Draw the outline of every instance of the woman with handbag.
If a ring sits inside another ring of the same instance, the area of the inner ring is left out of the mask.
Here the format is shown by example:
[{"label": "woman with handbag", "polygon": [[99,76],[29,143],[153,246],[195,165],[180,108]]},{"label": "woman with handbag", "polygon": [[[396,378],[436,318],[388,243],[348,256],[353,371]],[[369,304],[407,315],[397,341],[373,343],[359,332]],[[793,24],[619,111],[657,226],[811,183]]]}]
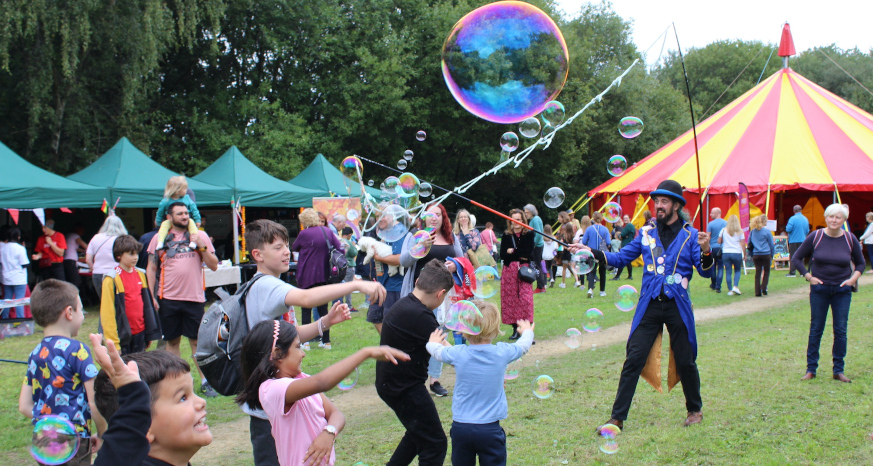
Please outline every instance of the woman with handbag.
[{"label": "woman with handbag", "polygon": [[[434,215],[427,218],[427,224],[423,226],[432,230],[430,239],[424,242],[430,246],[429,252],[422,259],[416,259],[409,254],[413,244],[413,235],[408,234],[403,244],[400,256],[400,265],[406,269],[400,295],[401,299],[413,291],[414,285],[425,265],[435,259],[444,262],[449,271],[454,274],[456,270],[455,263],[447,259],[463,257],[460,239],[452,233],[452,226],[445,208],[442,204],[429,204],[425,211]],[[437,396],[442,397],[448,395],[448,391],[440,384],[439,379],[442,369],[442,363],[431,357],[428,365],[429,385],[431,391]],[[440,313],[446,310],[450,302],[446,299],[443,305],[434,310],[437,315],[437,320],[440,321]]]},{"label": "woman with handbag", "polygon": [[456,215],[454,224],[453,233],[459,238],[463,254],[469,259],[474,268],[482,266],[496,266],[488,248],[484,246],[484,242],[480,233],[471,222],[471,216],[467,210],[461,208]]},{"label": "woman with handbag", "polygon": [[[328,265],[331,258],[331,247],[338,251],[345,252],[343,245],[327,226],[323,224],[318,212],[311,208],[306,208],[299,216],[299,220],[304,230],[299,234],[291,247],[292,252],[299,252],[296,276],[298,288],[307,289],[325,285],[328,281]],[[312,308],[301,308],[301,319],[303,326],[312,322]],[[325,330],[318,346],[330,351],[331,347],[329,331]],[[322,317],[328,314],[328,303],[325,303],[316,309]],[[306,350],[310,349],[309,341],[302,344],[302,349]]]},{"label": "woman with handbag", "polygon": [[[513,327],[512,340],[518,339],[520,335],[517,331],[517,322],[521,320],[534,321],[533,284],[536,280],[536,273],[530,263],[534,248],[534,233],[513,222],[507,222],[507,229],[501,241],[501,252],[500,256],[503,263],[503,271],[501,279],[501,307],[502,323]],[[513,208],[510,212],[510,217],[517,222],[527,224],[522,210]]]},{"label": "woman with handbag", "polygon": [[[819,357],[819,348],[826,321],[829,307],[833,315],[834,342],[832,351],[833,359],[833,379],[845,382],[852,382],[844,374],[844,361],[847,351],[847,325],[853,290],[857,291],[857,281],[866,267],[860,243],[855,236],[846,232],[843,227],[848,218],[848,209],[840,204],[832,204],[824,212],[826,228],[811,232],[791,258],[793,264],[810,284],[810,297],[811,319],[807,351],[807,372],[801,380],[809,380],[815,378]],[[806,269],[803,262],[809,258],[810,270]]]},{"label": "woman with handbag", "polygon": [[772,259],[774,252],[774,241],[773,236],[769,229],[765,228],[768,220],[767,215],[761,215],[752,219],[750,226],[749,249],[752,256],[755,267],[755,297],[766,296]]}]

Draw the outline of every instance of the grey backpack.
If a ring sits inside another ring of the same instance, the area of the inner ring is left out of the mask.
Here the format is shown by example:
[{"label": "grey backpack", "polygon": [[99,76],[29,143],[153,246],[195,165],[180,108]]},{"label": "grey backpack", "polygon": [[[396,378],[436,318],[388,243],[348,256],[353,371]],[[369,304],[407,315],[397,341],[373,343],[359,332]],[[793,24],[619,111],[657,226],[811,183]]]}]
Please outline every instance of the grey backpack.
[{"label": "grey backpack", "polygon": [[240,353],[243,340],[250,330],[248,323],[245,301],[250,287],[264,275],[259,273],[232,295],[227,296],[211,305],[204,315],[199,329],[197,350],[195,358],[208,383],[221,395],[230,396],[242,392],[243,384],[240,363]]}]

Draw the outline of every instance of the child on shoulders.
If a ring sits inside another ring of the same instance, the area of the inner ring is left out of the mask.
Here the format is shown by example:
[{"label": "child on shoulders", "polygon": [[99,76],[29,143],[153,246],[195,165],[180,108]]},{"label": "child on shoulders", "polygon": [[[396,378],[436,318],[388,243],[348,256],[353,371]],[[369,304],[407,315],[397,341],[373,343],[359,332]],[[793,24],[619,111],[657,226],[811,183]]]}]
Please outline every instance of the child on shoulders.
[{"label": "child on shoulders", "polygon": [[[36,324],[43,327],[45,336],[36,346],[29,357],[26,375],[19,397],[19,412],[31,419],[34,424],[44,415],[55,415],[67,419],[73,424],[80,439],[79,449],[67,464],[74,465],[91,465],[91,453],[100,448],[100,438],[107,424],[94,405],[94,379],[98,371],[86,346],[75,339],[84,320],[82,304],[76,287],[70,283],[54,279],[47,279],[36,286],[31,297],[31,310]],[[97,430],[96,435],[90,431],[89,422],[93,417]]]},{"label": "child on shoulders", "polygon": [[165,188],[164,196],[159,205],[157,210],[155,223],[160,225],[158,233],[157,249],[162,249],[166,238],[172,226],[172,222],[166,218],[168,207],[175,202],[181,202],[185,204],[188,209],[190,217],[193,222],[189,221],[187,228],[190,236],[190,248],[194,249],[197,247],[196,241],[202,219],[198,209],[193,199],[188,194],[189,190],[187,181],[184,176],[174,176],[169,179]]},{"label": "child on shoulders", "polygon": [[244,386],[236,401],[257,409],[263,409],[269,417],[279,462],[283,466],[298,465],[302,463],[320,465],[325,462],[329,465],[336,464],[334,441],[345,425],[345,417],[328,398],[321,393],[334,387],[366,359],[372,358],[397,364],[397,360],[407,361],[410,357],[402,352],[386,346],[364,348],[313,376],[303,373],[301,365],[305,355],[295,326],[283,320],[261,321],[244,338],[240,355]]},{"label": "child on shoulders", "polygon": [[503,342],[492,344],[499,332],[500,314],[496,306],[491,303],[478,300],[474,302],[481,312],[481,317],[477,316],[471,324],[482,329],[478,335],[465,334],[468,345],[450,346],[440,328],[433,332],[427,345],[427,350],[435,359],[454,366],[457,373],[452,408],[453,423],[450,432],[452,443],[452,464],[456,466],[475,466],[477,455],[481,466],[507,465],[506,436],[499,422],[508,416],[508,407],[504,387],[504,375],[508,364],[522,357],[530,348],[534,338],[533,325],[525,320],[518,321],[518,331],[522,336],[513,344]]}]

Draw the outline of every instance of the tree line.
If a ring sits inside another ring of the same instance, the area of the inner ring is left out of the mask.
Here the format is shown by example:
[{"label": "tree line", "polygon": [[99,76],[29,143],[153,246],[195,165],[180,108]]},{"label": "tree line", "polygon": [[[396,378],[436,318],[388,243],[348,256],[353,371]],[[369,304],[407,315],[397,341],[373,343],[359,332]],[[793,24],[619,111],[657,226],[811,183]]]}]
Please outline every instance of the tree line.
[{"label": "tree line", "polygon": [[[442,44],[454,23],[487,0],[162,0],[81,0],[74,2],[7,0],[0,4],[0,140],[32,163],[64,176],[83,169],[124,136],[160,163],[173,170],[194,176],[234,144],[259,167],[284,180],[293,177],[319,152],[334,162],[355,153],[393,166],[407,148],[415,152],[409,171],[451,189],[494,166],[500,159],[499,137],[514,126],[493,124],[474,117],[456,103],[443,82],[440,66]],[[467,195],[503,210],[530,202],[542,207],[542,195],[550,186],[562,187],[570,201],[607,179],[606,160],[621,153],[633,164],[691,127],[678,56],[669,54],[661,62],[637,67],[613,92],[558,134],[549,150],[537,151],[520,166],[483,179]],[[608,3],[589,4],[565,18],[553,0],[531,0],[554,19],[563,32],[570,54],[570,73],[559,99],[571,116],[641,55],[630,39],[631,23],[617,15]],[[710,115],[753,86],[775,44],[736,41],[715,43],[685,54],[696,117],[700,117],[751,59],[752,64],[710,111]],[[872,98],[815,49],[802,53],[792,64],[800,73],[870,112]],[[872,88],[873,55],[829,46],[821,49]],[[640,137],[626,141],[617,132],[618,121],[629,114],[641,118],[647,126]],[[391,172],[366,164],[363,175],[377,184]],[[778,57],[767,64],[764,78],[782,66]],[[429,134],[424,143],[414,140],[418,129]],[[521,150],[533,141],[522,139]]]}]

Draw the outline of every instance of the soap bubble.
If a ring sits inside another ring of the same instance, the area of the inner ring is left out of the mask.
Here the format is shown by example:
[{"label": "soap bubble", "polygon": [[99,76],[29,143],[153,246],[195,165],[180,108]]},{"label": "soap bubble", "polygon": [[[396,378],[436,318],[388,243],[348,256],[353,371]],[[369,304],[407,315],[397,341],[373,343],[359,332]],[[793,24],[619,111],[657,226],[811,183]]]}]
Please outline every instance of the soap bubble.
[{"label": "soap bubble", "polygon": [[414,153],[412,150],[406,150],[403,155],[403,158],[407,161],[409,161],[413,159]]},{"label": "soap bubble", "polygon": [[522,362],[521,358],[511,362],[507,366],[506,371],[504,375],[504,380],[512,380],[516,379],[520,375],[520,371],[522,367]]},{"label": "soap bubble", "polygon": [[429,253],[431,246],[424,243],[424,241],[430,238],[430,232],[425,230],[418,230],[413,236],[413,243],[409,251],[410,256],[416,259],[420,259],[424,257]]},{"label": "soap bubble", "polygon": [[640,135],[644,127],[642,120],[636,117],[629,116],[621,119],[619,125],[619,132],[624,138],[631,139]]},{"label": "soap bubble", "polygon": [[603,441],[600,447],[601,451],[607,454],[615,454],[618,450],[616,439],[621,430],[618,426],[611,424],[606,424],[600,428],[599,433]]},{"label": "soap bubble", "polygon": [[437,217],[435,213],[425,211],[420,216],[422,227],[427,231],[432,231],[439,227],[439,222]]},{"label": "soap bubble", "polygon": [[517,135],[513,132],[507,132],[502,135],[500,140],[500,144],[501,148],[504,152],[510,153],[514,151],[518,148],[519,143],[519,139]]},{"label": "soap bubble", "polygon": [[426,139],[427,135],[425,131],[421,130],[419,130],[416,134],[416,139],[419,141],[423,141]]},{"label": "soap bubble", "polygon": [[569,328],[565,333],[565,343],[569,348],[575,349],[581,346],[582,342],[582,333],[578,329],[574,328]]},{"label": "soap bubble", "polygon": [[452,304],[447,311],[445,326],[448,329],[471,335],[477,335],[482,332],[481,322],[482,314],[472,301],[461,300]]},{"label": "soap bubble", "polygon": [[399,179],[394,176],[389,176],[384,181],[382,189],[391,192],[396,192],[396,188],[399,183]]},{"label": "soap bubble", "polygon": [[342,380],[341,380],[337,386],[341,390],[349,390],[354,387],[357,383],[360,375],[360,370],[357,366],[354,371],[349,374]]},{"label": "soap bubble", "polygon": [[407,168],[408,164],[406,160],[402,159],[400,159],[397,163],[397,168],[401,170],[405,170]]},{"label": "soap bubble", "polygon": [[371,178],[368,182],[368,186],[374,186],[374,182]]},{"label": "soap bubble", "polygon": [[443,76],[452,95],[466,110],[483,119],[500,124],[516,123],[542,112],[548,102],[559,94],[567,78],[569,58],[566,44],[560,30],[550,17],[534,6],[526,3],[503,1],[483,6],[469,13],[456,23],[444,43],[441,56]]},{"label": "soap bubble", "polygon": [[614,155],[609,158],[607,165],[608,173],[614,177],[617,177],[621,175],[626,171],[627,167],[627,161],[625,157],[621,155]]},{"label": "soap bubble", "polygon": [[555,127],[550,124],[545,124],[542,129],[542,134],[541,132],[542,137],[545,137],[554,132],[555,132]]},{"label": "soap bubble", "polygon": [[474,274],[476,281],[476,285],[472,291],[475,296],[479,298],[486,299],[491,297],[498,293],[500,289],[500,277],[496,268],[489,266],[481,266],[476,269]]},{"label": "soap bubble", "polygon": [[565,115],[565,108],[559,101],[552,101],[547,103],[542,112],[541,116],[545,123],[549,123],[554,126],[556,126],[563,122]]},{"label": "soap bubble", "polygon": [[409,227],[409,216],[406,210],[399,205],[393,204],[386,207],[383,211],[378,221],[376,231],[379,238],[387,242],[394,242],[400,240],[407,234]]},{"label": "soap bubble", "polygon": [[587,250],[579,250],[571,257],[571,261],[575,264],[577,274],[584,275],[590,272],[594,267],[596,263],[596,260],[593,254]]},{"label": "soap bubble", "polygon": [[426,198],[427,197],[431,195],[433,189],[431,184],[426,182],[422,182],[419,187],[419,195]]},{"label": "soap bubble", "polygon": [[50,465],[57,465],[65,463],[74,457],[79,447],[80,439],[77,435],[74,425],[68,420],[55,415],[47,415],[40,418],[36,423],[33,428],[30,452],[34,459],[41,464]]},{"label": "soap bubble", "polygon": [[618,203],[614,202],[609,202],[604,205],[602,209],[602,213],[604,220],[610,223],[614,223],[621,219],[622,215],[622,208]]},{"label": "soap bubble", "polygon": [[565,199],[565,194],[562,189],[556,187],[552,187],[547,190],[544,196],[543,201],[546,206],[550,208],[556,208],[562,205]]},{"label": "soap bubble", "polygon": [[533,394],[540,399],[546,399],[552,396],[554,389],[554,381],[549,375],[540,375],[533,380],[532,385]]},{"label": "soap bubble", "polygon": [[348,156],[341,161],[340,169],[344,176],[355,179],[358,177],[358,174],[363,172],[363,166],[361,160],[356,156]]},{"label": "soap bubble", "polygon": [[600,310],[595,308],[591,308],[586,311],[582,321],[586,323],[582,326],[584,330],[590,333],[596,332],[601,329],[601,325],[603,314]]},{"label": "soap bubble", "polygon": [[622,285],[616,290],[614,295],[616,308],[621,311],[626,312],[632,311],[637,305],[639,297],[636,289],[631,285]]},{"label": "soap bubble", "polygon": [[396,188],[398,194],[402,197],[409,197],[418,196],[420,184],[418,177],[411,173],[402,173],[398,179],[398,184]]},{"label": "soap bubble", "polygon": [[527,138],[533,138],[538,136],[541,130],[541,126],[539,120],[533,116],[522,121],[519,125],[519,133],[523,136]]}]

